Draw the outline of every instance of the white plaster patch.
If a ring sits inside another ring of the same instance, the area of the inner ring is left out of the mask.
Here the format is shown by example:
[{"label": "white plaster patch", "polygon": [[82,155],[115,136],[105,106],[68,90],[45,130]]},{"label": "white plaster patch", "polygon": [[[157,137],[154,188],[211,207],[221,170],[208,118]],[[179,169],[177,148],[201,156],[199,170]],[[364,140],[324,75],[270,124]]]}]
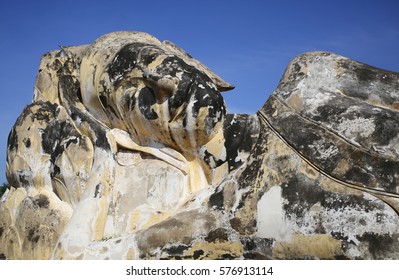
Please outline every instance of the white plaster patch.
[{"label": "white plaster patch", "polygon": [[283,208],[284,204],[284,200],[282,197],[282,190],[280,186],[273,186],[269,191],[265,193],[259,201],[257,205],[257,221],[258,229],[257,236],[263,238],[273,238],[277,241],[290,241],[292,237],[292,232],[285,218],[285,212]]},{"label": "white plaster patch", "polygon": [[325,144],[326,144],[323,140],[319,140],[313,143],[315,145],[309,145],[310,148],[317,150],[317,151],[319,154],[318,158],[324,160],[326,160],[338,154],[339,152],[338,148],[334,145],[328,145],[327,148]]},{"label": "white plaster patch", "polygon": [[355,139],[360,136],[366,138],[372,134],[375,130],[375,125],[373,119],[367,119],[360,117],[353,120],[344,119],[338,126],[337,128],[338,132],[351,140],[356,142]]},{"label": "white plaster patch", "polygon": [[[334,95],[330,93],[325,91],[320,91],[320,89],[312,89],[312,91],[316,92],[316,94],[311,96],[306,94],[303,98],[303,105],[306,109],[307,112],[314,114],[319,114],[318,111],[319,108],[324,106],[330,102],[333,96]],[[306,91],[311,91],[308,89],[303,89]]]}]

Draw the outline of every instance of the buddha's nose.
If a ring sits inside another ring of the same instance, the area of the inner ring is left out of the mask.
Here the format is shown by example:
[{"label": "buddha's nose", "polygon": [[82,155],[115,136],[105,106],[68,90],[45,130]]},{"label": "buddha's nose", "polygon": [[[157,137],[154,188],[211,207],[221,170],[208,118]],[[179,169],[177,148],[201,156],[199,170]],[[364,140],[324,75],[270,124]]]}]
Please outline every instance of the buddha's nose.
[{"label": "buddha's nose", "polygon": [[179,84],[179,79],[176,77],[169,76],[169,75],[161,77],[162,76],[155,75],[151,73],[144,73],[145,82],[149,84],[147,85],[152,88],[154,90],[156,97],[158,103],[162,103],[170,97],[175,93]]}]

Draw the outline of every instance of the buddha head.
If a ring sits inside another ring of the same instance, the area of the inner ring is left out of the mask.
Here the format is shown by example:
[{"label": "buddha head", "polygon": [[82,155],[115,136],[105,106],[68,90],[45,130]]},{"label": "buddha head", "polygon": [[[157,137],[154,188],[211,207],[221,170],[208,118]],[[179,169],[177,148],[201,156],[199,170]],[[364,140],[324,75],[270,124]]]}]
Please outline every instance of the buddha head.
[{"label": "buddha head", "polygon": [[81,62],[80,71],[80,79],[83,102],[90,113],[109,127],[122,129],[129,132],[134,140],[143,145],[158,143],[183,151],[194,150],[210,141],[222,128],[226,112],[224,100],[220,92],[233,88],[202,64],[170,42],[161,42],[149,34],[137,32],[114,32],[101,37],[89,47]]}]

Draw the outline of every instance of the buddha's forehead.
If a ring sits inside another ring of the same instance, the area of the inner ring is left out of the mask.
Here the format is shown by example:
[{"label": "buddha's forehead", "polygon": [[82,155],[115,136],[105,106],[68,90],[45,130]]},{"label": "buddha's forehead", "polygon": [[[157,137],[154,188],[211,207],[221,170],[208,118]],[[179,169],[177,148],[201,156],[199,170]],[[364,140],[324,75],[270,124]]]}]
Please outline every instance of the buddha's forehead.
[{"label": "buddha's forehead", "polygon": [[177,59],[171,52],[161,46],[156,46],[158,45],[136,42],[130,43],[123,46],[115,52],[113,59],[109,63],[108,67],[108,71],[116,71],[119,69],[124,71],[131,70],[134,68],[140,68],[142,71],[145,68],[154,68],[163,62],[165,58],[173,56]]},{"label": "buddha's forehead", "polygon": [[140,61],[141,63],[148,64],[155,60],[158,56],[163,55],[173,55],[170,51],[162,46],[151,44],[139,42],[134,42],[121,46],[119,50],[116,50],[114,59],[113,60],[117,59],[121,57],[127,60]]},{"label": "buddha's forehead", "polygon": [[88,49],[82,61],[81,68],[83,68],[83,72],[87,71],[97,74],[104,72],[106,68],[122,55],[122,59],[118,62],[127,64],[137,60],[138,53],[144,48],[155,50],[159,52],[165,52],[163,44],[156,38],[146,33],[138,32],[114,32],[105,35],[96,40]]},{"label": "buddha's forehead", "polygon": [[117,83],[128,76],[137,78],[139,77],[155,79],[159,79],[163,76],[175,77],[179,76],[181,79],[181,73],[185,72],[188,73],[204,76],[204,78],[209,79],[208,77],[196,68],[188,64],[182,59],[168,49],[163,47],[151,44],[139,43],[136,42],[125,45],[115,54],[113,59],[110,62],[106,70],[112,83]]}]

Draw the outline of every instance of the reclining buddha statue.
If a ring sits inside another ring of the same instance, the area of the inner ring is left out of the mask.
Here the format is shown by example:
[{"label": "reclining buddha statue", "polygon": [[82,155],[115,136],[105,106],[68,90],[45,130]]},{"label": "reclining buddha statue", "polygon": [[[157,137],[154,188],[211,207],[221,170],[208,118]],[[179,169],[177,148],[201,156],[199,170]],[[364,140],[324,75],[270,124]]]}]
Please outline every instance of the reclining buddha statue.
[{"label": "reclining buddha statue", "polygon": [[229,114],[221,93],[235,88],[170,41],[161,42],[147,33],[124,31],[106,34],[89,45],[66,47],[45,54],[41,60],[32,103],[25,108],[10,132],[7,153],[7,179],[12,187],[0,198],[0,253],[9,259],[399,259],[399,74],[372,67],[332,53],[316,52],[301,54],[290,62],[277,88],[256,114]]}]

